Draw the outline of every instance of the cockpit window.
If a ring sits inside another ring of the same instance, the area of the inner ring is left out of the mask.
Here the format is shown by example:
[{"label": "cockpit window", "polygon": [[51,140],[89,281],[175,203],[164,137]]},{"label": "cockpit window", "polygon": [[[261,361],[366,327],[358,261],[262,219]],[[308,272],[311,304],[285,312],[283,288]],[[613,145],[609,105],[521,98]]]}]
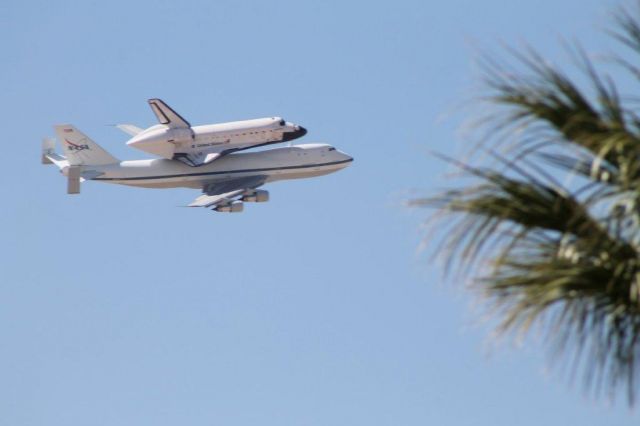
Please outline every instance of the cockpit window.
[{"label": "cockpit window", "polygon": [[337,149],[333,147],[332,147],[327,150],[329,151],[334,151]]},{"label": "cockpit window", "polygon": [[286,125],[285,124],[285,120],[283,119],[282,119],[279,121],[279,125],[282,126]]}]

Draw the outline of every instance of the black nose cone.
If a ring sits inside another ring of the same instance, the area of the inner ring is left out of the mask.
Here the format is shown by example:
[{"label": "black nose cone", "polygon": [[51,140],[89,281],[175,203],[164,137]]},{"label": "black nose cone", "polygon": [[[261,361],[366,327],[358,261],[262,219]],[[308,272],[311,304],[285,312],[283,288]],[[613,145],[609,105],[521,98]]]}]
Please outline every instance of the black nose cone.
[{"label": "black nose cone", "polygon": [[301,126],[299,126],[296,130],[292,132],[288,132],[284,133],[283,140],[284,142],[289,141],[300,138],[307,134],[307,129]]}]

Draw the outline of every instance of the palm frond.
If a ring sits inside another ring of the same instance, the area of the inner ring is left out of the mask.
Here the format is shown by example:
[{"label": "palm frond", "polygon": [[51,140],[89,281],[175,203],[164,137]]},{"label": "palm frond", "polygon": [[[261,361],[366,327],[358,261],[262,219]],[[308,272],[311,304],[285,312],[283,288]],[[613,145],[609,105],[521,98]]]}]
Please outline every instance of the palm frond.
[{"label": "palm frond", "polygon": [[[438,220],[434,226],[443,233],[436,250],[445,258],[448,269],[472,274],[474,286],[489,300],[492,311],[500,317],[499,332],[523,335],[534,327],[541,329],[550,349],[573,370],[583,372],[587,389],[613,397],[620,389],[625,389],[630,404],[634,402],[640,358],[640,121],[636,112],[623,101],[612,79],[599,72],[580,47],[573,50],[578,68],[588,83],[586,89],[530,49],[510,52],[520,69],[516,71],[491,58],[485,58],[483,65],[488,93],[485,98],[494,114],[482,135],[481,146],[495,147],[495,134],[500,134],[500,143],[507,144],[506,154],[490,154],[494,161],[487,166],[475,166],[451,160],[473,184],[443,191],[431,197],[413,200],[411,204],[436,209]],[[640,53],[640,24],[630,14],[618,14],[619,32],[613,36],[625,45]]]}]

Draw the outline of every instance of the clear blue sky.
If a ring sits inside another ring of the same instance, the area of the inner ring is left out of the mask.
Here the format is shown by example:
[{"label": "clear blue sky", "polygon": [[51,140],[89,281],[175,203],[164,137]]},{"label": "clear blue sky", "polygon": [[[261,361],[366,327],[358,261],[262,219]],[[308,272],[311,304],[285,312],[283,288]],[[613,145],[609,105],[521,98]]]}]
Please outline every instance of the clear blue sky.
[{"label": "clear blue sky", "polygon": [[[473,61],[475,44],[491,49],[500,42],[528,41],[554,60],[567,61],[559,45],[559,36],[574,37],[596,51],[612,43],[602,34],[611,0],[480,1],[243,1],[182,2],[170,1],[8,1],[0,3],[0,82],[5,151],[0,218],[0,426],[139,425],[568,425],[638,425],[639,413],[618,404],[594,403],[556,376],[546,374],[542,350],[530,342],[520,351],[508,346],[486,355],[487,327],[477,326],[468,295],[442,283],[440,272],[416,252],[424,212],[409,212],[400,205],[410,189],[430,191],[442,186],[444,166],[426,154],[430,149],[455,155],[463,144],[456,131],[465,116],[455,111],[469,99],[478,76]],[[355,157],[355,163],[345,171],[318,179],[273,184],[271,203],[248,206],[244,214],[228,215],[179,208],[198,194],[188,190],[157,191],[86,183],[80,196],[65,195],[65,181],[54,168],[39,165],[40,137],[52,134],[51,124],[71,121],[121,159],[144,158],[144,154],[125,147],[126,136],[107,124],[129,122],[145,127],[155,122],[145,99],[159,96],[195,124],[278,115],[309,128],[305,142],[329,142]]]}]

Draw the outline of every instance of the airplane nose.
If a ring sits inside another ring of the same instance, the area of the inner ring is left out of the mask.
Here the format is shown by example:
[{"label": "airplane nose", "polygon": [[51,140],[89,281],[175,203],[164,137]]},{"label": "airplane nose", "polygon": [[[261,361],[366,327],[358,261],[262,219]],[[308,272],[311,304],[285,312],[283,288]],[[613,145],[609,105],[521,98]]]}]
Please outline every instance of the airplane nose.
[{"label": "airplane nose", "polygon": [[297,126],[296,133],[296,137],[301,137],[307,134],[307,129],[301,126]]},{"label": "airplane nose", "polygon": [[340,152],[340,153],[342,156],[344,161],[351,162],[354,160],[353,157],[343,152]]}]

